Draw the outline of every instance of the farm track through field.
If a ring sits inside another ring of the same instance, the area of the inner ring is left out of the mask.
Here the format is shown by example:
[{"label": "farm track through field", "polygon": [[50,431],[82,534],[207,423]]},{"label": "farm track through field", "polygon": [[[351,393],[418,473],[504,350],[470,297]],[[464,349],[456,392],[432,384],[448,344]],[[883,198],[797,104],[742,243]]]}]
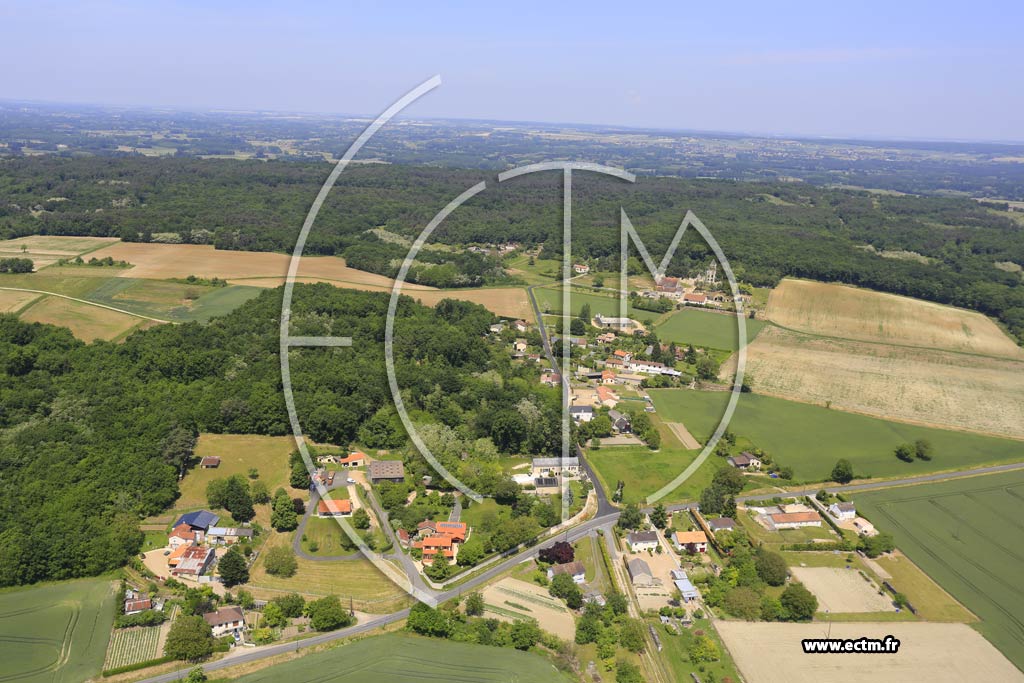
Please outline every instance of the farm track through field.
[{"label": "farm track through field", "polygon": [[135,317],[144,319],[159,323],[170,323],[170,321],[141,314],[99,303],[62,294],[41,290],[22,288],[0,287],[0,290],[28,292],[61,298],[80,303],[105,309]]}]

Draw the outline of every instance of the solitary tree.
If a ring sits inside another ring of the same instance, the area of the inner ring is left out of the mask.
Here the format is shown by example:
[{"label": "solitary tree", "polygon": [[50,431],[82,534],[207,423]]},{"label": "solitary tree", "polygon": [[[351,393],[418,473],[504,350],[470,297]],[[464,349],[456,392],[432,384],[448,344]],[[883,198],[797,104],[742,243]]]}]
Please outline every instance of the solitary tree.
[{"label": "solitary tree", "polygon": [[173,622],[167,636],[164,651],[165,655],[179,660],[196,661],[212,653],[213,649],[212,627],[200,616],[180,616]]},{"label": "solitary tree", "polygon": [[219,573],[225,586],[230,587],[248,582],[249,578],[249,573],[246,561],[238,546],[234,546],[221,558],[218,564]]},{"label": "solitary tree", "polygon": [[319,631],[328,631],[337,629],[351,624],[353,620],[348,611],[343,608],[337,596],[329,596],[310,603],[309,610],[310,622],[313,628]]},{"label": "solitary tree", "polygon": [[472,592],[466,597],[465,608],[466,614],[470,616],[478,616],[483,614],[484,610],[484,601],[481,592]]},{"label": "solitary tree", "polygon": [[643,517],[638,507],[634,504],[628,504],[621,513],[616,525],[620,528],[629,530],[638,529],[641,525],[643,521]]},{"label": "solitary tree", "polygon": [[667,524],[667,512],[665,507],[662,503],[658,503],[654,508],[650,515],[651,522],[657,529],[664,529]]},{"label": "solitary tree", "polygon": [[854,478],[854,475],[852,463],[846,459],[839,459],[835,465],[830,476],[831,480],[841,484],[846,484]]},{"label": "solitary tree", "polygon": [[915,455],[914,448],[908,444],[902,444],[894,451],[897,458],[905,462],[912,462]]},{"label": "solitary tree", "polygon": [[298,524],[298,518],[291,499],[283,488],[279,488],[275,494],[272,509],[271,520],[271,524],[276,531],[289,531],[295,529]]},{"label": "solitary tree", "polygon": [[352,523],[355,528],[363,530],[370,528],[370,516],[364,508],[358,508],[353,512],[352,519]]},{"label": "solitary tree", "polygon": [[932,460],[933,454],[933,450],[931,442],[926,439],[919,439],[914,444],[916,457],[921,460],[928,461]]}]

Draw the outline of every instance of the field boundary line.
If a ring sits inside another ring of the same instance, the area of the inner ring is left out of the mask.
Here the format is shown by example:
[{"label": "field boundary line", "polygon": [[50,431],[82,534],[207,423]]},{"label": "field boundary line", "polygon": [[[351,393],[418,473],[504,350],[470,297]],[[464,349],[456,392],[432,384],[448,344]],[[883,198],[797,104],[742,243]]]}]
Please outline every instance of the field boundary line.
[{"label": "field boundary line", "polygon": [[768,318],[763,318],[762,321],[769,325],[788,332],[812,338],[887,347],[947,353],[971,357],[988,358],[1000,360],[1022,362],[1024,360],[1021,356],[1015,357],[1003,355],[997,355],[911,344],[904,344],[892,342],[859,339],[811,332],[789,327],[778,323]]},{"label": "field boundary line", "polygon": [[157,318],[117,308],[103,304],[58,293],[41,290],[11,287],[0,287],[0,290],[25,292],[41,294],[65,299],[101,308],[160,323],[169,324],[173,324],[172,321]]}]

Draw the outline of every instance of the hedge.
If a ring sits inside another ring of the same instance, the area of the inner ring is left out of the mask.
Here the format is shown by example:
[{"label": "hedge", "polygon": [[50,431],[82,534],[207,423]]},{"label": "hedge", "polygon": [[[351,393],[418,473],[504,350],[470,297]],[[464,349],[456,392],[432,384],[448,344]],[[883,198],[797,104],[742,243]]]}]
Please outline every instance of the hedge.
[{"label": "hedge", "polygon": [[164,656],[158,658],[114,668],[102,671],[102,677],[108,677],[120,674],[134,671],[170,662],[175,661],[175,658],[171,656]]}]

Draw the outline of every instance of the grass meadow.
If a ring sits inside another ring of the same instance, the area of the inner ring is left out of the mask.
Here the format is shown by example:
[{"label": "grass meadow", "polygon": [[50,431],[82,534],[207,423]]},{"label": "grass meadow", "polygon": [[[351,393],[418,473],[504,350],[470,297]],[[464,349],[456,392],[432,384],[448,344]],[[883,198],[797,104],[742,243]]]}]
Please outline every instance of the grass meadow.
[{"label": "grass meadow", "polygon": [[353,683],[372,680],[376,683],[411,683],[428,680],[447,681],[472,681],[476,683],[493,683],[520,681],[559,682],[573,680],[558,671],[542,656],[511,649],[468,644],[395,633],[365,639],[268,668],[238,679],[238,683],[266,683],[286,680],[292,683],[313,683],[329,679],[335,683]]},{"label": "grass meadow", "polygon": [[[738,324],[734,314],[697,309],[692,307],[683,309],[660,321],[655,328],[659,338],[663,343],[674,342],[678,344],[691,344],[697,347],[707,347],[731,351],[738,349]],[[766,323],[755,319],[745,319],[747,343],[754,339]]]},{"label": "grass meadow", "polygon": [[97,675],[102,669],[115,611],[115,585],[110,579],[96,578],[48,584],[29,588],[5,590],[0,595],[0,681],[18,681],[22,683],[76,683]]},{"label": "grass meadow", "polygon": [[[825,481],[839,457],[852,461],[857,477],[903,477],[1019,460],[1024,449],[1024,443],[1013,440],[902,423],[754,394],[742,394],[728,429],[738,436],[744,437],[771,454],[780,465],[792,467],[798,481]],[[682,422],[699,441],[706,442],[721,419],[729,396],[728,392],[706,392],[681,389],[654,389],[649,391],[660,416],[664,420]],[[902,462],[894,457],[896,446],[922,438],[931,441],[936,455],[932,461]]]},{"label": "grass meadow", "polygon": [[1024,668],[1024,588],[1019,580],[1024,557],[1024,527],[1019,520],[1024,496],[1024,470],[960,480],[866,493],[854,497],[858,510],[880,529],[893,534],[900,549],[945,589],[982,620],[973,626],[1019,667]]},{"label": "grass meadow", "polygon": [[259,472],[259,480],[263,481],[272,495],[277,488],[283,486],[294,497],[304,492],[291,490],[287,483],[290,471],[288,462],[290,454],[295,446],[293,437],[202,433],[198,441],[195,452],[195,457],[216,456],[221,458],[221,465],[215,469],[202,469],[196,464],[186,475],[179,485],[181,494],[174,509],[184,511],[206,506],[206,487],[211,480],[240,474],[248,478],[248,470],[254,466]]}]

